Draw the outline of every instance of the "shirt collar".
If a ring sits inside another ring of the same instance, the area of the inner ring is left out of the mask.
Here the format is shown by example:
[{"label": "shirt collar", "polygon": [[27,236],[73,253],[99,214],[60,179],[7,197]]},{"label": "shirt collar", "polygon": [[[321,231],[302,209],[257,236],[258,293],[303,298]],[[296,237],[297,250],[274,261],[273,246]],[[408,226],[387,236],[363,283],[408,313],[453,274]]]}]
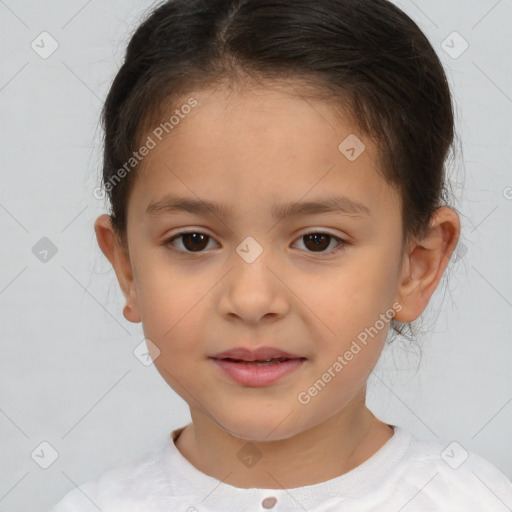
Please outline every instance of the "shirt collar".
[{"label": "shirt collar", "polygon": [[175,442],[185,427],[178,428],[172,432],[162,451],[162,462],[167,473],[172,496],[182,497],[189,502],[190,511],[195,509],[199,512],[203,510],[245,510],[249,508],[256,510],[268,510],[276,512],[286,510],[307,510],[308,512],[334,510],[342,503],[364,498],[370,493],[379,488],[398,466],[407,452],[411,439],[410,434],[398,426],[390,425],[395,433],[380,449],[364,462],[341,476],[316,484],[288,489],[239,488],[229,485],[200,471],[185,458],[178,449]]}]

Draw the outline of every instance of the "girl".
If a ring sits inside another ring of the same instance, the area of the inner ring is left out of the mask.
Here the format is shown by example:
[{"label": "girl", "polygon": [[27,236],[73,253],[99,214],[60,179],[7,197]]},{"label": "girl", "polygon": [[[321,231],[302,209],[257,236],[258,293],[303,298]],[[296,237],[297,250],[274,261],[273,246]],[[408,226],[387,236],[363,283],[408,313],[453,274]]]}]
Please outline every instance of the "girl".
[{"label": "girl", "polygon": [[94,223],[99,246],[113,266],[126,300],[125,319],[142,324],[150,355],[163,378],[189,405],[192,423],[173,431],[165,445],[70,492],[52,511],[293,511],[498,511],[512,508],[512,483],[492,465],[456,444],[448,446],[418,439],[399,426],[380,421],[365,405],[366,383],[391,332],[399,332],[423,313],[459,240],[460,224],[456,211],[445,204],[444,163],[454,137],[452,101],[444,70],[435,52],[416,24],[388,0],[170,0],[156,9],[135,32],[128,46],[125,61],[113,82],[103,110],[105,133],[103,183],[112,211]]}]

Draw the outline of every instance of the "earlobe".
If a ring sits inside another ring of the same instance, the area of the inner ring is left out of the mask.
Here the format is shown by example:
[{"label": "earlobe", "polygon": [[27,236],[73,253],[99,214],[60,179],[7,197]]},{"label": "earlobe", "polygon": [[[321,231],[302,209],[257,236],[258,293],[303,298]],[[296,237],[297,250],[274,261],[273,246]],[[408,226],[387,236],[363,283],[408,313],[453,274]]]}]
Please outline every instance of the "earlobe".
[{"label": "earlobe", "polygon": [[448,207],[440,207],[433,215],[428,229],[422,238],[414,242],[408,249],[408,253],[404,258],[398,291],[397,301],[402,305],[401,311],[396,314],[395,319],[403,323],[411,322],[418,318],[424,310],[439,283],[460,236],[460,221],[456,212]]},{"label": "earlobe", "polygon": [[122,313],[129,322],[137,323],[141,321],[135,284],[129,255],[127,250],[119,240],[112,227],[111,217],[105,213],[96,219],[94,227],[98,244],[101,250],[114,268],[120,287],[126,299],[126,305]]},{"label": "earlobe", "polygon": [[141,319],[138,308],[134,309],[132,307],[127,300],[127,303],[123,309],[123,316],[129,321],[133,323],[137,323],[141,322]]}]

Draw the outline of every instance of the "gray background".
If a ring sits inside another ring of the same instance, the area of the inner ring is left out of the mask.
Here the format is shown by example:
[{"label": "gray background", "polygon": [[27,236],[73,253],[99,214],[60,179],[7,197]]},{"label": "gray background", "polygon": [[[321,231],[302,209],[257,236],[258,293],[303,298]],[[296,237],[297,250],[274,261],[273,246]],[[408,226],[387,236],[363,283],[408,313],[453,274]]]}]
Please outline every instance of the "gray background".
[{"label": "gray background", "polygon": [[[101,156],[101,132],[98,122],[102,102],[121,61],[128,38],[140,17],[154,3],[131,0],[73,0],[48,2],[0,0],[0,28],[4,41],[1,47],[0,94],[2,131],[1,144],[0,228],[2,235],[0,277],[0,511],[46,510],[75,486],[162,443],[170,431],[189,422],[188,406],[166,385],[153,366],[144,366],[132,353],[143,339],[141,326],[128,323],[122,315],[123,299],[113,272],[97,246],[92,224],[106,206],[92,195],[98,185]],[[483,456],[512,478],[512,395],[511,282],[512,145],[511,0],[431,0],[427,2],[405,0],[396,3],[422,27],[443,61],[453,89],[461,147],[450,171],[464,230],[456,257],[425,316],[421,361],[417,350],[397,340],[383,355],[370,381],[369,405],[380,419],[406,427],[418,436],[437,440],[445,446],[454,441],[457,457],[467,449]],[[30,46],[34,40],[39,52],[51,49],[51,40],[39,35],[46,30],[60,46],[45,59]],[[47,237],[57,249],[56,255],[40,253]],[[52,449],[40,443],[47,441],[59,456],[46,470],[39,466],[51,462]],[[470,46],[461,56],[463,41],[449,35],[457,31]]]}]

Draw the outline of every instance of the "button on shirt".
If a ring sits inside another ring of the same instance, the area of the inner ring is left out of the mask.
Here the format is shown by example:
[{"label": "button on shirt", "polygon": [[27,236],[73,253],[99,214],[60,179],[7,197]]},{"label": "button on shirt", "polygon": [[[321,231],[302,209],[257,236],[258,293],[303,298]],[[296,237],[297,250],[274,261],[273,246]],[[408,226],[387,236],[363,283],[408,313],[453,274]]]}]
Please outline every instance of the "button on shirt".
[{"label": "button on shirt", "polygon": [[163,446],[145,454],[124,465],[114,468],[68,493],[50,512],[166,512],[269,512],[305,511],[310,512],[409,512],[506,512],[512,510],[512,483],[498,469],[476,454],[467,451],[457,442],[445,446],[437,442],[416,438],[402,428],[392,425],[395,434],[372,456],[360,465],[345,474],[321,483],[289,489],[238,488],[224,483],[200,471],[187,460],[176,447],[175,441],[185,427],[173,431]]}]

